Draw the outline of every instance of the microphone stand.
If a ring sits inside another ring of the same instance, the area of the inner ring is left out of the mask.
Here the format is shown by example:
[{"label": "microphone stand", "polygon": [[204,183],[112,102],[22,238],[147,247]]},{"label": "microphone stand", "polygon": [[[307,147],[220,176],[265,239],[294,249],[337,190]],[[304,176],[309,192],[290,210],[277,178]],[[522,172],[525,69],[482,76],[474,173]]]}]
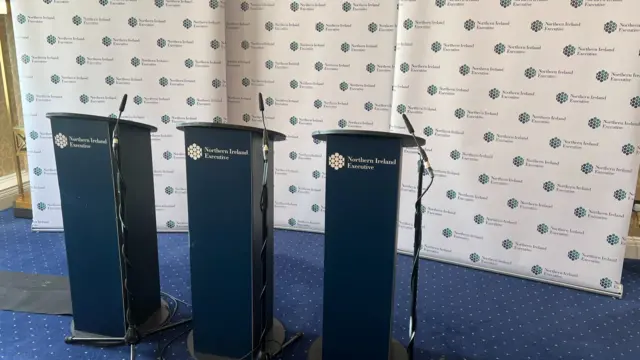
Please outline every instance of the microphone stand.
[{"label": "microphone stand", "polygon": [[123,287],[123,305],[125,316],[125,321],[126,329],[124,337],[80,337],[70,336],[65,338],[65,343],[69,344],[76,343],[97,343],[98,345],[109,344],[124,344],[130,346],[130,360],[135,360],[136,356],[136,345],[139,344],[143,337],[151,335],[177,326],[191,321],[191,319],[160,327],[145,334],[141,334],[132,318],[132,309],[133,295],[128,287],[128,279],[131,263],[128,258],[128,230],[124,220],[125,218],[125,202],[126,186],[121,171],[121,163],[119,141],[119,125],[120,119],[126,105],[127,95],[125,94],[123,98],[112,134],[112,158],[115,165],[116,189],[115,199],[116,207],[116,222],[118,226],[118,245],[120,250],[121,260],[121,268]]},{"label": "microphone stand", "polygon": [[268,226],[267,215],[269,198],[268,197],[268,168],[269,170],[268,155],[269,150],[268,143],[268,134],[265,119],[262,98],[260,95],[260,110],[262,115],[263,129],[262,140],[263,170],[262,186],[260,204],[262,219],[262,231],[261,258],[262,286],[260,296],[260,316],[261,332],[259,342],[259,350],[255,360],[266,360],[270,359],[270,355],[266,350],[267,318],[267,301],[266,301],[268,281],[267,270],[267,255],[269,231]]},{"label": "microphone stand", "polygon": [[416,322],[417,314],[417,295],[418,283],[419,257],[422,244],[422,215],[421,211],[422,203],[422,196],[423,176],[425,169],[424,161],[421,159],[419,162],[419,171],[417,191],[417,199],[415,203],[414,226],[414,245],[413,262],[411,278],[411,305],[410,324],[410,337],[408,347],[408,360],[414,360],[415,338],[417,326]]},{"label": "microphone stand", "polygon": [[[415,203],[414,226],[414,246],[413,261],[411,277],[411,296],[410,333],[410,337],[407,349],[408,355],[408,360],[413,360],[415,352],[415,339],[417,327],[417,298],[419,270],[420,252],[422,245],[422,198],[428,191],[433,183],[434,177],[433,170],[430,165],[425,151],[420,145],[415,135],[414,130],[405,114],[402,115],[407,128],[414,140],[419,151],[420,159],[418,168],[419,168],[417,192],[417,199]],[[423,183],[423,178],[425,174],[425,167],[430,177],[430,181],[425,191],[422,191]]]},{"label": "microphone stand", "polygon": [[269,208],[268,207],[269,202],[268,193],[268,176],[269,162],[268,157],[269,153],[268,138],[268,134],[264,114],[264,105],[261,92],[259,95],[259,108],[262,114],[263,130],[262,148],[263,162],[263,172],[260,208],[262,215],[262,243],[261,247],[262,283],[262,288],[260,294],[260,310],[261,332],[258,347],[258,351],[254,359],[257,360],[271,360],[277,357],[284,349],[303,336],[303,333],[297,333],[290,339],[280,346],[279,350],[273,354],[267,353],[267,341],[266,337],[269,329],[267,329],[267,302],[266,300],[268,283],[267,268],[267,255],[269,234],[268,221],[267,217]]},{"label": "microphone stand", "polygon": [[134,360],[136,355],[136,345],[141,341],[141,336],[135,324],[132,319],[132,309],[133,295],[128,287],[128,276],[131,265],[128,256],[128,229],[124,221],[125,215],[125,196],[126,188],[121,171],[121,163],[119,141],[119,122],[125,106],[122,106],[113,129],[112,140],[112,152],[115,165],[116,175],[116,194],[117,222],[119,226],[119,245],[121,252],[122,272],[124,295],[125,322],[127,327],[124,338],[124,343],[130,346],[130,359]]}]

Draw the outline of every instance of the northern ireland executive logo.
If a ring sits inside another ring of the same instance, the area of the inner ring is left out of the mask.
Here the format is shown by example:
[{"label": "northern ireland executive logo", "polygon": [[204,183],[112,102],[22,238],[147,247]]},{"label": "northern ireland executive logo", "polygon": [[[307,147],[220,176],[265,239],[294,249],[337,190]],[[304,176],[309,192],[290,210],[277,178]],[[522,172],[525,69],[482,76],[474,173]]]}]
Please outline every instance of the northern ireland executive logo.
[{"label": "northern ireland executive logo", "polygon": [[336,170],[343,168],[354,170],[364,170],[366,171],[375,170],[377,166],[382,166],[386,165],[395,166],[398,164],[398,159],[391,159],[374,157],[368,158],[360,156],[344,156],[338,153],[335,153],[330,156],[328,161],[329,166]]},{"label": "northern ireland executive logo", "polygon": [[610,34],[616,31],[618,26],[616,25],[618,24],[612,21],[609,21],[604,24],[603,28],[606,33]]},{"label": "northern ireland executive logo", "polygon": [[535,266],[532,266],[531,271],[534,275],[538,275],[542,274],[543,270],[541,266],[537,265],[533,265]]},{"label": "northern ireland executive logo", "polygon": [[60,133],[56,134],[58,135],[55,135],[54,141],[56,145],[57,146],[61,149],[65,148],[68,144],[68,140],[66,136]]},{"label": "northern ireland executive logo", "polygon": [[617,245],[620,241],[620,237],[615,234],[611,234],[606,237],[606,239],[608,244],[613,245]]},{"label": "northern ireland executive logo", "polygon": [[202,148],[198,145],[194,143],[187,148],[187,153],[190,158],[194,160],[199,160],[202,156]]},{"label": "northern ireland executive logo", "polygon": [[336,154],[332,154],[329,158],[329,166],[336,170],[338,170],[344,167],[345,165],[345,158],[341,155],[338,153],[334,153]]},{"label": "northern ireland executive logo", "polygon": [[622,189],[619,189],[614,191],[613,196],[616,200],[621,201],[627,198],[627,192]]},{"label": "northern ireland executive logo", "polygon": [[568,45],[566,45],[563,49],[563,53],[566,57],[570,57],[576,54],[576,47],[570,44]]}]

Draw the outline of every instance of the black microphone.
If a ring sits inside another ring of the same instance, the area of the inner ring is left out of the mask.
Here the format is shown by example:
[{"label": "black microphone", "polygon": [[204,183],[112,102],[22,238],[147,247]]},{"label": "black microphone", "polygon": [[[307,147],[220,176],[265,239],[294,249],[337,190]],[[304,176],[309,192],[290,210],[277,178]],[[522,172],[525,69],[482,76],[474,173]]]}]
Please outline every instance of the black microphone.
[{"label": "black microphone", "polygon": [[122,114],[125,109],[128,96],[127,94],[124,94],[119,108],[119,112],[112,134],[112,147],[114,151],[116,151],[119,145],[119,122]]},{"label": "black microphone", "polygon": [[120,115],[123,111],[124,112],[127,101],[128,96],[129,95],[125,94],[124,95],[121,102],[119,109]]},{"label": "black microphone", "polygon": [[413,135],[415,133],[414,129],[407,116],[405,115],[407,114],[402,114],[403,119],[406,127],[409,133]]},{"label": "black microphone", "polygon": [[260,93],[258,94],[259,100],[259,109],[262,113],[265,109],[263,99],[262,93]]},{"label": "black microphone", "polygon": [[415,142],[421,157],[421,158],[425,165],[431,177],[433,177],[434,176],[432,167],[431,166],[429,162],[428,157],[426,153],[422,147],[420,146],[418,141],[416,137],[415,136],[415,132],[406,114],[402,114],[403,119],[406,127],[408,131],[412,136]]}]

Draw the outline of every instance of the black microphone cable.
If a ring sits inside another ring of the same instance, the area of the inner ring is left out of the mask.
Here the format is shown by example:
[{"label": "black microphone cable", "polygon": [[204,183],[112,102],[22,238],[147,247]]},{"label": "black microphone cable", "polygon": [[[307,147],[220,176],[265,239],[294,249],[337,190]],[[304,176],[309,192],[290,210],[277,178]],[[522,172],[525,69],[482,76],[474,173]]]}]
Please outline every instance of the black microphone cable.
[{"label": "black microphone cable", "polygon": [[[410,334],[409,343],[407,348],[409,360],[414,360],[415,344],[415,339],[417,327],[417,304],[418,282],[419,270],[420,252],[422,245],[422,199],[428,191],[433,183],[434,179],[434,173],[429,161],[426,153],[419,143],[415,136],[415,132],[406,114],[403,114],[403,119],[408,131],[414,139],[420,155],[418,184],[417,191],[417,199],[415,203],[414,226],[414,248],[412,269],[411,278],[411,295]],[[424,192],[422,192],[423,178],[426,167],[430,180]]]}]

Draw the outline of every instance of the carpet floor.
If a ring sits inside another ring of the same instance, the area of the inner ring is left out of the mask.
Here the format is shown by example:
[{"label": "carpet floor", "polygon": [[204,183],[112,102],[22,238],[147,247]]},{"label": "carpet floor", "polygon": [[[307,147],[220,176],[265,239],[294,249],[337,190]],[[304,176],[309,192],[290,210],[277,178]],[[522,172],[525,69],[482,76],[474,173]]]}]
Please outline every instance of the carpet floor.
[{"label": "carpet floor", "polygon": [[[418,346],[417,360],[475,360],[565,359],[640,360],[640,261],[626,261],[622,281],[626,293],[621,300],[560,287],[431,261],[422,261],[420,274]],[[285,325],[289,334],[303,330],[305,337],[284,353],[283,360],[306,359],[306,351],[312,342],[322,331],[323,235],[276,230],[275,239],[275,314]],[[0,311],[0,359],[23,360],[46,359],[128,359],[128,349],[124,347],[97,347],[64,344],[63,339],[69,332],[71,317]],[[0,212],[0,270],[42,274],[66,275],[67,271],[63,233],[31,233],[29,221],[14,218],[9,211]],[[162,290],[186,302],[190,302],[190,282],[187,234],[159,234],[158,239]],[[398,256],[394,327],[393,336],[406,345],[408,336],[410,257]],[[181,327],[147,339],[138,348],[138,359],[157,359],[160,347],[186,329]],[[173,343],[164,354],[167,360],[189,359],[185,336]],[[190,309],[182,306],[175,319],[190,317]]]}]

